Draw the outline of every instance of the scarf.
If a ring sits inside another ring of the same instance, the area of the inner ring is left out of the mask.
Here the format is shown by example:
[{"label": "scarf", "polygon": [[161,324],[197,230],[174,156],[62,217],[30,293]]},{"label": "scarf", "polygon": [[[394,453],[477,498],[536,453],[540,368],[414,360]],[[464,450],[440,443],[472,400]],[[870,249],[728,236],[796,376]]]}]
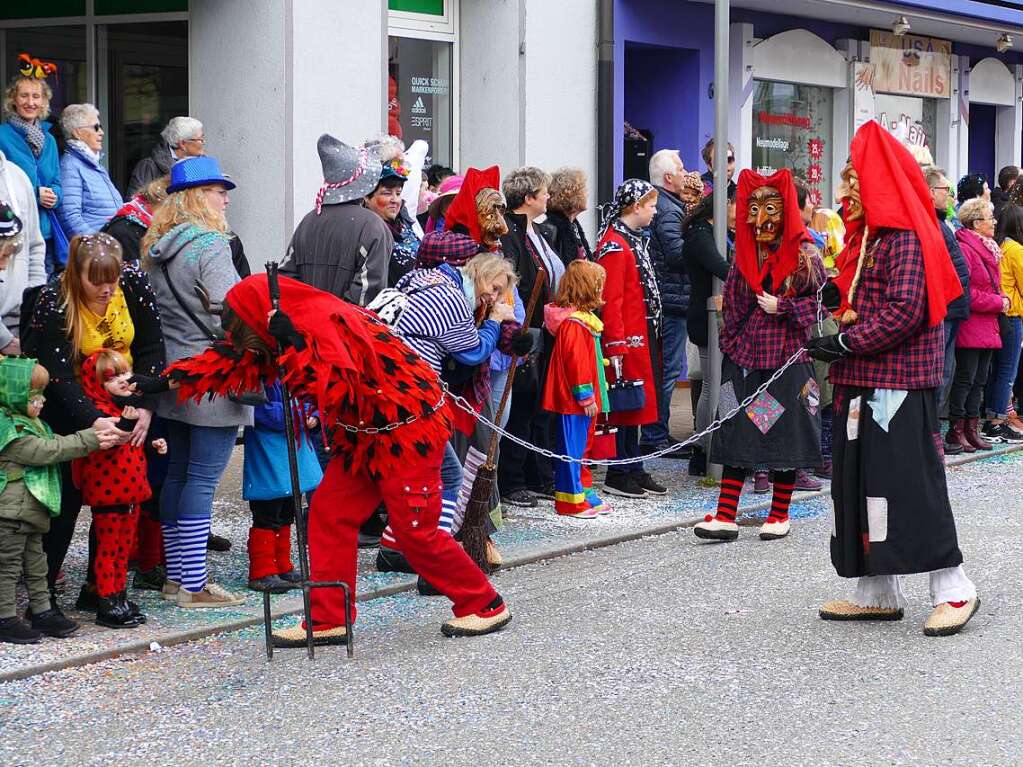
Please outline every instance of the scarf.
[{"label": "scarf", "polygon": [[40,157],[45,141],[46,135],[38,120],[31,122],[25,120],[17,114],[9,116],[9,122],[24,132],[26,140],[33,154],[36,158]]},{"label": "scarf", "polygon": [[872,119],[857,130],[850,147],[851,162],[858,176],[864,215],[856,221],[845,221],[846,229],[845,247],[835,261],[840,274],[833,280],[841,293],[841,304],[838,315],[851,310],[850,292],[856,279],[861,253],[867,244],[864,238],[885,228],[915,231],[920,242],[924,267],[927,304],[927,326],[935,326],[944,319],[948,303],[962,294],[962,289],[934,214],[929,189],[917,163],[907,149],[885,129]]},{"label": "scarf", "polygon": [[[598,206],[599,229],[598,240],[602,240],[605,234],[615,223],[620,217],[624,211],[655,189],[653,185],[646,181],[639,179],[628,179],[617,188],[613,201]],[[627,231],[629,227],[624,227]]]},{"label": "scarf", "polygon": [[100,164],[102,153],[92,150],[89,146],[79,139],[71,139],[67,141],[67,146],[73,148],[80,153],[91,160],[96,164]]},{"label": "scarf", "polygon": [[765,290],[765,280],[770,277],[770,290],[780,295],[785,281],[798,268],[802,243],[811,240],[803,223],[790,170],[783,169],[767,177],[749,170],[743,170],[739,175],[737,191],[737,209],[744,217],[748,210],[752,193],[759,187],[770,186],[778,191],[783,201],[783,226],[780,245],[773,251],[769,251],[762,264],[760,260],[760,247],[756,241],[754,225],[737,219],[736,228],[735,265],[755,294],[762,294]]},{"label": "scarf", "polygon": [[141,194],[136,194],[116,212],[113,218],[124,218],[132,220],[148,230],[152,221],[152,210],[150,205]]}]

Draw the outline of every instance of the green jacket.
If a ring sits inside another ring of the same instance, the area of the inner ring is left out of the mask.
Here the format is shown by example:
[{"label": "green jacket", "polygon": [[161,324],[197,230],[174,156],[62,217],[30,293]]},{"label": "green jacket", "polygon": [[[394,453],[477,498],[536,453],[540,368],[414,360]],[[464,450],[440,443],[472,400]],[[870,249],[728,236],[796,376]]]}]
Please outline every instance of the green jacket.
[{"label": "green jacket", "polygon": [[[90,427],[70,435],[45,438],[28,433],[10,442],[0,453],[0,482],[3,486],[0,492],[0,518],[30,522],[37,527],[48,529],[49,517],[58,515],[60,511],[60,489],[58,464],[84,456],[100,446],[95,431]],[[55,498],[49,481],[41,488],[40,483],[32,481],[33,472],[44,467],[58,474]]]},{"label": "green jacket", "polygon": [[[98,439],[91,428],[66,437],[55,437],[49,426],[40,419],[28,415],[29,402],[34,393],[30,391],[32,374],[37,365],[36,360],[28,358],[2,357],[0,361],[0,517],[22,519],[29,510],[38,511],[37,503],[53,517],[60,514],[60,476],[58,464],[85,455],[98,448]],[[8,489],[13,491],[8,505]]]}]

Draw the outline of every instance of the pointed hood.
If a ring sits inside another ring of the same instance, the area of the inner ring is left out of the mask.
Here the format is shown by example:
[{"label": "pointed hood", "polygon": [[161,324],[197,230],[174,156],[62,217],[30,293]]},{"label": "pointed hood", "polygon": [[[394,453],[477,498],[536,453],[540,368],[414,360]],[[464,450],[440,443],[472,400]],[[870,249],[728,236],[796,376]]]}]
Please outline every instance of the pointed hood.
[{"label": "pointed hood", "polygon": [[[783,169],[767,177],[749,170],[742,170],[739,176],[737,192],[737,210],[742,219],[736,222],[735,265],[756,294],[763,293],[765,278],[769,276],[772,293],[780,293],[784,281],[797,270],[802,243],[811,239],[803,222],[790,169]],[[783,229],[781,242],[776,251],[770,253],[761,266],[753,225],[746,222],[745,217],[751,195],[758,188],[763,186],[774,187],[780,194],[783,201]]]},{"label": "pointed hood", "polygon": [[460,225],[466,229],[470,237],[477,243],[482,242],[482,233],[479,222],[476,200],[479,191],[485,188],[490,188],[500,191],[500,172],[499,167],[495,165],[481,171],[475,168],[469,168],[458,192],[446,212],[444,222],[446,230],[451,230],[455,225]]}]

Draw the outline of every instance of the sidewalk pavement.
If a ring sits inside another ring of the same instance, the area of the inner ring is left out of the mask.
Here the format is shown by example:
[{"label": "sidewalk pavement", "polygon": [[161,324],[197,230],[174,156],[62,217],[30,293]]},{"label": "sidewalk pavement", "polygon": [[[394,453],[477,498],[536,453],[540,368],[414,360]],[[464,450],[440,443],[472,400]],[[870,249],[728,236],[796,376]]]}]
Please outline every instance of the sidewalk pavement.
[{"label": "sidewalk pavement", "polygon": [[[69,584],[61,602],[68,615],[83,623],[76,636],[65,640],[47,639],[35,646],[0,645],[0,682],[91,663],[126,654],[136,654],[262,623],[262,595],[247,591],[247,557],[245,546],[250,519],[247,505],[241,499],[241,449],[237,449],[219,489],[213,516],[214,531],[234,542],[231,552],[209,554],[212,581],[247,597],[244,605],[236,608],[187,610],[162,600],[156,591],[130,591],[131,598],[139,603],[149,620],[144,626],[129,630],[114,630],[95,626],[92,615],[72,608],[85,572],[87,553],[88,511],[83,511],[65,567]],[[634,500],[608,497],[614,513],[588,521],[555,516],[552,502],[541,502],[536,509],[505,508],[505,526],[494,536],[508,568],[692,526],[715,508],[718,491],[686,475],[687,461],[660,458],[649,465],[650,472],[670,488],[667,496]],[[375,568],[376,549],[359,551],[358,599],[375,599],[415,589],[415,578],[404,574],[378,573]],[[827,483],[821,492],[794,494],[793,519],[824,515],[831,509]],[[688,389],[676,390],[673,432],[680,439],[692,432]],[[748,524],[755,524],[769,506],[771,497],[754,495],[748,482],[739,507]],[[962,456],[947,461],[950,466],[977,460],[1020,460],[1019,456],[1007,456],[1022,446],[1000,446],[993,454]],[[301,612],[301,596],[289,595],[273,597],[274,617]]]}]

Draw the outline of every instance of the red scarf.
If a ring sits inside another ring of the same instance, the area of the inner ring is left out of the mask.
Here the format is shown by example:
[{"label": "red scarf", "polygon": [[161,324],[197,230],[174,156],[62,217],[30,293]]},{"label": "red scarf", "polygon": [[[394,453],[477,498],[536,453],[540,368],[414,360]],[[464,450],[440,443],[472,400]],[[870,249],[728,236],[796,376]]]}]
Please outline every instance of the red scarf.
[{"label": "red scarf", "polygon": [[500,172],[499,167],[495,165],[481,171],[475,168],[469,168],[458,192],[445,213],[444,225],[446,230],[450,230],[456,225],[461,225],[467,230],[469,235],[475,242],[480,243],[482,238],[482,232],[480,227],[476,201],[479,191],[487,187],[500,191]]},{"label": "red scarf", "polygon": [[149,204],[141,194],[136,194],[116,212],[113,218],[131,218],[136,220],[147,229],[152,224],[152,210]]},{"label": "red scarf", "polygon": [[81,385],[86,396],[98,410],[107,416],[120,417],[122,408],[116,404],[112,396],[106,389],[103,382],[99,380],[97,368],[98,358],[104,351],[98,351],[89,356],[82,362],[81,371]]},{"label": "red scarf", "polygon": [[735,265],[755,293],[760,294],[764,292],[764,280],[770,274],[772,292],[780,295],[784,282],[798,267],[802,242],[811,241],[802,220],[791,172],[787,169],[783,169],[766,178],[750,170],[740,171],[737,192],[737,214],[746,217],[751,194],[759,187],[770,186],[779,191],[783,201],[783,231],[780,245],[760,264],[754,226],[743,219],[736,222]]},{"label": "red scarf", "polygon": [[945,318],[948,303],[962,294],[962,288],[944,242],[926,181],[917,162],[899,141],[875,121],[869,121],[857,130],[850,148],[851,162],[858,175],[864,217],[854,221],[845,220],[846,230],[845,248],[835,261],[840,273],[834,280],[840,291],[842,300],[838,316],[850,309],[848,295],[856,270],[866,227],[874,234],[885,228],[911,230],[917,234],[921,245],[926,281],[928,326],[935,326]]}]

